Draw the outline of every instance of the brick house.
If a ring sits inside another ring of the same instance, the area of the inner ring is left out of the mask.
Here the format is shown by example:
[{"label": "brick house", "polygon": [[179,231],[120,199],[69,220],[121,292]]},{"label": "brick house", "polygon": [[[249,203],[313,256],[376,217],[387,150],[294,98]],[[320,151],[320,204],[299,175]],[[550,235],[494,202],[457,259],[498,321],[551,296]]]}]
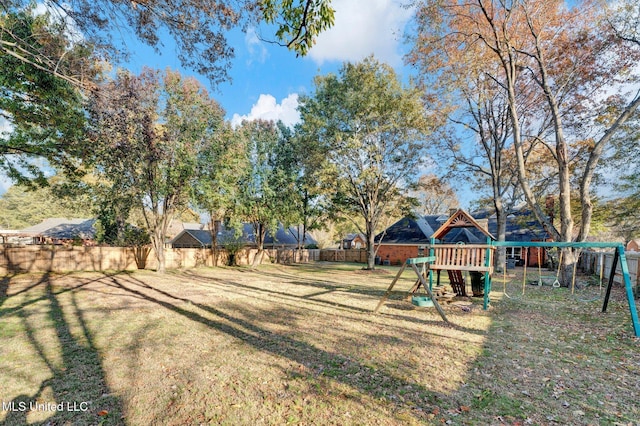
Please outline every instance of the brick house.
[{"label": "brick house", "polygon": [[[375,237],[376,246],[378,250],[377,255],[381,262],[392,264],[401,264],[409,258],[428,255],[431,239],[439,229],[449,221],[454,222],[458,219],[465,221],[458,226],[454,225],[441,239],[435,242],[449,244],[461,242],[469,244],[486,244],[487,235],[494,236],[497,232],[497,222],[495,216],[486,211],[481,211],[471,214],[459,209],[450,214],[409,217],[404,217]],[[548,239],[545,231],[535,220],[531,219],[528,211],[521,210],[507,216],[506,241],[544,241]],[[529,266],[537,265],[537,253],[523,251],[517,247],[509,247],[507,254],[507,258],[515,259],[518,264],[522,264],[526,261]],[[546,261],[542,253],[542,264]],[[528,260],[523,258],[528,254]]]},{"label": "brick house", "polygon": [[342,241],[342,249],[362,249],[366,248],[366,236],[361,233],[351,233],[346,236]]},{"label": "brick house", "polygon": [[640,250],[640,239],[634,239],[630,241],[629,241],[626,246],[626,250],[629,251],[639,252]]}]

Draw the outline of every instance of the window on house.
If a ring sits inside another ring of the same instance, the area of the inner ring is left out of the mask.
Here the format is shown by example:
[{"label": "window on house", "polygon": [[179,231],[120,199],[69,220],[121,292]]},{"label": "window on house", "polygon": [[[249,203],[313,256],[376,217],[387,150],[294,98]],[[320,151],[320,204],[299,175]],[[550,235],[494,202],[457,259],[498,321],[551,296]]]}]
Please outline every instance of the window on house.
[{"label": "window on house", "polygon": [[508,258],[521,259],[522,257],[522,249],[519,247],[507,247],[506,253],[507,257]]}]

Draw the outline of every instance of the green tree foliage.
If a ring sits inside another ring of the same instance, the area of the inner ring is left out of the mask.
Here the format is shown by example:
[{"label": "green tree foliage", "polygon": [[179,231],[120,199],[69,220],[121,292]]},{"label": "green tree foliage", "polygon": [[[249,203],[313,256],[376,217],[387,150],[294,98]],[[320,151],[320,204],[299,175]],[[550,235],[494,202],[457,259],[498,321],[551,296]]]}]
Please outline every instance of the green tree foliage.
[{"label": "green tree foliage", "polygon": [[[67,31],[92,43],[101,51],[103,56],[116,61],[130,53],[121,36],[134,35],[141,41],[159,51],[164,47],[162,37],[171,37],[176,45],[175,52],[183,65],[210,79],[213,84],[226,80],[229,61],[233,56],[233,47],[229,45],[226,36],[231,29],[259,25],[261,21],[275,26],[275,42],[282,43],[301,55],[306,54],[318,33],[333,24],[333,10],[330,6],[330,0],[300,0],[296,1],[264,0],[251,0],[235,2],[220,0],[185,0],[178,3],[167,0],[137,0],[124,2],[109,0],[78,0],[64,1],[52,0],[45,3],[66,27]],[[69,73],[57,66],[59,57],[56,53],[36,48],[26,39],[8,30],[6,25],[0,20],[0,30],[6,37],[0,45],[0,52],[4,55],[10,55],[26,63],[37,65],[41,69],[78,84],[84,84],[74,73]],[[26,8],[31,0],[2,0],[3,13],[13,13]]]},{"label": "green tree foliage", "polygon": [[295,164],[292,160],[293,153],[292,132],[280,122],[276,123],[271,121],[258,120],[243,122],[241,127],[237,129],[244,146],[246,167],[238,182],[238,195],[236,201],[235,214],[237,218],[254,226],[254,234],[259,251],[254,264],[260,264],[264,253],[264,242],[267,232],[275,233],[279,224],[289,225],[296,216],[296,211],[292,199],[295,195],[295,182],[297,175]]},{"label": "green tree foliage", "polygon": [[402,86],[392,68],[370,57],[360,63],[347,63],[341,69],[339,75],[318,76],[315,80],[315,93],[301,99],[300,110],[303,122],[302,129],[308,140],[315,140],[320,146],[327,160],[324,175],[324,181],[331,195],[331,210],[350,218],[359,217],[364,221],[364,228],[359,231],[367,236],[368,268],[373,269],[375,256],[374,238],[383,217],[404,198],[406,187],[416,176],[417,168],[423,162],[424,143],[431,126],[417,88]]},{"label": "green tree foliage", "polygon": [[324,193],[322,183],[322,174],[326,159],[320,145],[313,140],[306,137],[300,125],[296,125],[292,140],[293,146],[291,150],[291,165],[295,165],[297,176],[295,183],[295,194],[292,199],[297,218],[295,222],[298,226],[297,240],[299,249],[306,246],[306,238],[307,232],[325,227],[328,218],[327,203],[327,198]]},{"label": "green tree foliage", "polygon": [[[217,241],[217,225],[224,222],[233,215],[239,191],[238,182],[238,177],[243,175],[247,166],[247,159],[244,153],[244,145],[240,137],[229,124],[225,123],[212,137],[208,138],[201,152],[197,163],[200,169],[198,173],[198,180],[192,188],[192,202],[198,209],[209,217],[209,226],[212,236],[212,249],[215,255],[217,247],[221,242]],[[227,225],[234,225],[239,229],[239,223],[231,223],[227,221]]]},{"label": "green tree foliage", "polygon": [[[70,175],[76,175],[79,158],[86,147],[82,142],[85,119],[82,103],[82,96],[75,86],[51,73],[44,71],[38,64],[24,61],[14,55],[0,53],[0,123],[4,129],[0,135],[0,170],[16,183],[46,185],[46,178],[42,168],[44,159],[49,166],[60,169]],[[34,16],[29,9],[15,13],[0,12],[0,46],[11,45],[17,38],[26,44],[26,48],[57,56],[57,69],[66,73],[83,73],[82,78],[91,80],[97,71],[88,64],[91,57],[91,47],[81,43],[72,43],[59,24],[51,20],[49,15]]]},{"label": "green tree foliage", "polygon": [[334,22],[334,11],[331,7],[331,0],[298,0],[294,7],[294,2],[287,0],[261,0],[259,3],[266,23],[277,24],[276,38],[283,44],[304,56],[313,45],[315,37],[321,32],[331,27]]},{"label": "green tree foliage", "polygon": [[22,185],[13,185],[0,197],[0,228],[7,229],[21,229],[38,224],[45,219],[54,217],[69,218],[92,218],[94,213],[92,205],[88,199],[81,196],[67,197],[61,191],[63,182],[57,176],[49,179],[44,187],[33,188]]},{"label": "green tree foliage", "polygon": [[125,199],[129,197],[142,212],[145,226],[155,250],[159,265],[158,270],[161,274],[165,270],[164,248],[166,232],[171,221],[180,210],[186,208],[191,194],[191,188],[197,183],[200,155],[210,139],[215,137],[223,122],[223,111],[195,79],[185,79],[178,73],[167,70],[163,73],[146,69],[137,77],[121,70],[114,80],[106,83],[93,94],[90,104],[93,150],[91,159],[97,172],[108,185],[110,199]]}]

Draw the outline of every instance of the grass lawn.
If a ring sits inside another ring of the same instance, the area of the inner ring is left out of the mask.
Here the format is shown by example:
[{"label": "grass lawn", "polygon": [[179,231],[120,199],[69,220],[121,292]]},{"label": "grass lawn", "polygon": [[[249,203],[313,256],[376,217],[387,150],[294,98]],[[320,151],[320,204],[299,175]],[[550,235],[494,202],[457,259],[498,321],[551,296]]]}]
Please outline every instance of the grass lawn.
[{"label": "grass lawn", "polygon": [[[321,263],[295,266],[268,265],[257,268],[208,268],[169,272],[163,276],[147,271],[124,273],[19,274],[2,278],[0,289],[0,423],[8,425],[38,424],[49,425],[194,425],[203,424],[250,425],[315,424],[319,425],[504,424],[638,425],[640,417],[640,341],[634,337],[624,289],[614,288],[606,315],[601,313],[603,291],[593,284],[572,294],[570,289],[525,285],[525,295],[520,275],[494,279],[491,308],[484,312],[481,299],[466,299],[467,306],[451,305],[443,307],[451,324],[444,323],[434,308],[417,308],[395,294],[376,315],[371,313],[398,270],[393,267],[374,272],[361,271],[361,265]],[[395,288],[406,291],[415,281],[408,270]]]}]

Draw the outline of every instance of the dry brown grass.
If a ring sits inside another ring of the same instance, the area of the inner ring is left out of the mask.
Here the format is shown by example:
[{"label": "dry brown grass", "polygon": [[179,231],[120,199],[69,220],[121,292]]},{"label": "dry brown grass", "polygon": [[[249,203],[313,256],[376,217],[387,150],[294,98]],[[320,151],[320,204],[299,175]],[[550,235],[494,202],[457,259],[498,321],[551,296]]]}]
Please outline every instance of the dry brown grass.
[{"label": "dry brown grass", "polygon": [[[319,264],[296,266],[265,266],[256,270],[227,268],[175,271],[162,276],[147,271],[113,274],[21,275],[6,277],[0,284],[0,402],[14,402],[15,411],[0,411],[0,420],[7,424],[169,424],[174,425],[209,424],[247,425],[262,424],[372,425],[445,424],[637,424],[640,414],[637,397],[640,392],[640,356],[622,291],[615,288],[608,314],[600,314],[601,301],[583,301],[586,290],[574,297],[565,289],[531,286],[522,297],[518,281],[505,285],[511,298],[503,297],[501,280],[494,281],[494,299],[490,311],[482,311],[481,300],[474,300],[469,313],[456,306],[444,307],[451,324],[445,324],[433,308],[416,308],[396,295],[376,314],[371,313],[395,273],[364,273],[357,265]],[[19,410],[21,405],[64,402],[88,411]],[[414,281],[408,272],[397,287],[407,290]]]}]

